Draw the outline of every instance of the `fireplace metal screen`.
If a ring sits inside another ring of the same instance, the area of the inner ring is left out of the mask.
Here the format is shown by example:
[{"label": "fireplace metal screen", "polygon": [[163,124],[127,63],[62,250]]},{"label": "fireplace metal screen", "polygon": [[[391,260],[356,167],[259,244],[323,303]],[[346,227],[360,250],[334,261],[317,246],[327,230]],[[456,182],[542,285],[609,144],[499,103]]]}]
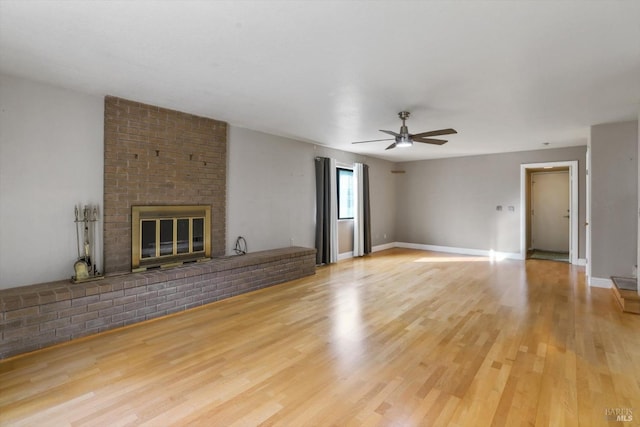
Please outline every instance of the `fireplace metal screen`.
[{"label": "fireplace metal screen", "polygon": [[132,271],[139,271],[154,267],[163,267],[172,266],[186,262],[209,258],[211,251],[211,211],[210,206],[202,205],[192,205],[188,206],[132,206]]}]

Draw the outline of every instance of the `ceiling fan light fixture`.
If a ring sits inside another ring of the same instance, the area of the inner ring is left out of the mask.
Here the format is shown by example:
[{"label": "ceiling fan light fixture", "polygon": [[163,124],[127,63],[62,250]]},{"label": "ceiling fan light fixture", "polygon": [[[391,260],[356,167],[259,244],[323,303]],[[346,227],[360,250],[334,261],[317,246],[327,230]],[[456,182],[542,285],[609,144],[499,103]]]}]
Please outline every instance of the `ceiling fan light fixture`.
[{"label": "ceiling fan light fixture", "polygon": [[413,145],[413,141],[410,138],[406,137],[400,137],[402,138],[398,138],[398,139],[395,146],[399,148],[411,147]]}]

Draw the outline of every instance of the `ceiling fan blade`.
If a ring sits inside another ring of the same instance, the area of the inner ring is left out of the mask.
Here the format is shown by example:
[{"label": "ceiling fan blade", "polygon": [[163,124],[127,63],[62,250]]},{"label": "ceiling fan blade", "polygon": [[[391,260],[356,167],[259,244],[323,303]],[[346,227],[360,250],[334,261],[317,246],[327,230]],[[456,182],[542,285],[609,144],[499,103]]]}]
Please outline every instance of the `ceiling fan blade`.
[{"label": "ceiling fan blade", "polygon": [[385,150],[387,150],[392,149],[396,147],[396,143],[394,141],[394,143],[388,146]]},{"label": "ceiling fan blade", "polygon": [[417,134],[412,135],[413,138],[417,137],[420,138],[434,136],[447,135],[452,134],[456,134],[457,132],[456,130],[449,128],[448,129],[444,129],[432,131],[424,132]]},{"label": "ceiling fan blade", "polygon": [[395,137],[399,137],[401,135],[397,133],[392,131],[386,130],[379,130],[382,132],[386,133]]},{"label": "ceiling fan blade", "polygon": [[373,142],[384,141],[392,140],[394,138],[385,138],[387,139],[382,139],[370,140],[362,141],[352,142],[352,144],[357,144]]},{"label": "ceiling fan blade", "polygon": [[415,136],[411,139],[415,142],[425,143],[438,145],[442,145],[448,142],[447,140],[434,139],[430,138],[416,138]]}]

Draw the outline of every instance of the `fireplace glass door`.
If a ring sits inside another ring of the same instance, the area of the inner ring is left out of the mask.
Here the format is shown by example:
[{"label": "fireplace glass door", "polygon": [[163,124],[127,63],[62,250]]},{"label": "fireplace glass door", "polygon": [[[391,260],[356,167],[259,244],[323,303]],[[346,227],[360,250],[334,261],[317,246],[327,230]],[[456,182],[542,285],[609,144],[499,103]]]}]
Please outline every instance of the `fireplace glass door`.
[{"label": "fireplace glass door", "polygon": [[132,269],[144,269],[206,258],[210,256],[210,208],[206,206],[137,206],[132,208]]}]

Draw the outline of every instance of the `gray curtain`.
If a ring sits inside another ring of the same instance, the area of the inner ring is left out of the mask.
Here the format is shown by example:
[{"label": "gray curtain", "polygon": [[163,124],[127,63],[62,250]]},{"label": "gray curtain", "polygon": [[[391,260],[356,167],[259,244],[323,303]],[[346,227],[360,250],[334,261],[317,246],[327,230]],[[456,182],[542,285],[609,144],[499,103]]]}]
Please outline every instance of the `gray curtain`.
[{"label": "gray curtain", "polygon": [[370,208],[369,185],[369,168],[367,164],[363,164],[363,205],[364,238],[364,253],[368,254],[372,252],[371,232],[371,212]]},{"label": "gray curtain", "polygon": [[330,198],[331,175],[330,158],[316,157],[315,160],[316,184],[316,227],[315,246],[317,250],[316,259],[316,264],[326,264],[330,263],[331,242],[331,208]]}]

